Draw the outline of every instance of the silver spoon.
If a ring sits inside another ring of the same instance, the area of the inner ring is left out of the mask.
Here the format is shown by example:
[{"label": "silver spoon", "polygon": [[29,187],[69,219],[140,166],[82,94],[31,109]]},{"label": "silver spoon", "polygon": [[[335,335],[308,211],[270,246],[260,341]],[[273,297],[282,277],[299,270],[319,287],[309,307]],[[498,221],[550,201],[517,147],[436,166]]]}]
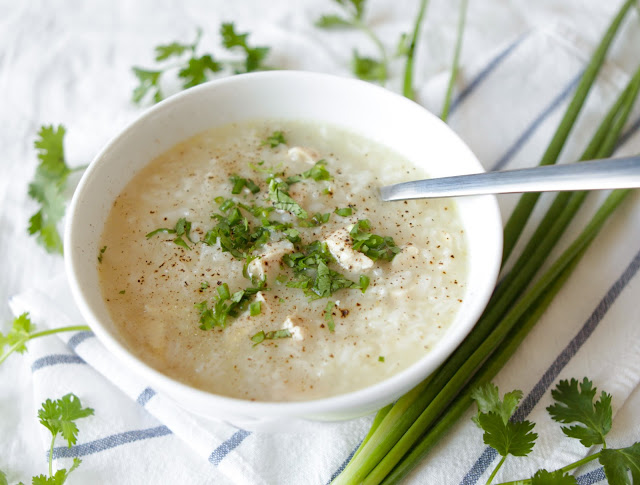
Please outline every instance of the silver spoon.
[{"label": "silver spoon", "polygon": [[640,187],[640,155],[630,157],[605,159],[562,165],[551,165],[525,169],[482,173],[406,182],[380,187],[381,200],[387,201],[411,199],[443,197],[510,193],[585,190],[598,190]]}]

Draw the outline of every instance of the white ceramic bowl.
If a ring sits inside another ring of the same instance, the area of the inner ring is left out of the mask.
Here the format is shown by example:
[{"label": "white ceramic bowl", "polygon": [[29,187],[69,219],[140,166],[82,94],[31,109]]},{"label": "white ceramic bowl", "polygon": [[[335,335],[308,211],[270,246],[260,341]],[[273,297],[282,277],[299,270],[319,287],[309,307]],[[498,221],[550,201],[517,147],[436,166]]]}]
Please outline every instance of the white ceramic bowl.
[{"label": "white ceramic bowl", "polygon": [[473,154],[457,136],[440,120],[415,103],[378,86],[355,80],[304,72],[278,71],[236,76],[198,86],[167,99],[147,111],[114,139],[99,153],[84,175],[75,193],[69,209],[64,243],[68,276],[74,297],[84,317],[99,339],[117,359],[159,391],[171,397],[183,407],[201,415],[225,420],[241,427],[266,430],[298,428],[306,420],[340,420],[368,414],[393,401],[416,385],[435,369],[460,343],[480,316],[494,287],[500,265],[502,245],[502,226],[496,199],[492,196],[460,198],[457,202],[468,243],[469,273],[464,302],[456,318],[442,339],[427,356],[400,373],[378,384],[350,393],[328,398],[301,402],[253,402],[215,395],[186,385],[158,372],[132,354],[118,334],[103,300],[99,284],[96,254],[104,223],[115,199],[132,177],[147,163],[179,142],[207,129],[232,122],[259,118],[321,121],[345,128],[390,147],[412,162],[423,166],[433,177],[479,172],[483,169]]}]

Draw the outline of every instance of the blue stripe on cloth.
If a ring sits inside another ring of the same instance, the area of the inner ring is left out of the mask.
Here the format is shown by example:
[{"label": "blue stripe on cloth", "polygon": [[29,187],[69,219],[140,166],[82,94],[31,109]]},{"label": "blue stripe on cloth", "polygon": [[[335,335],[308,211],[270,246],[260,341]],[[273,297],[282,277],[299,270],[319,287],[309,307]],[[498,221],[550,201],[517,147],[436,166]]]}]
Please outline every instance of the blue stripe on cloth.
[{"label": "blue stripe on cloth", "polygon": [[471,81],[460,93],[453,101],[450,107],[450,114],[452,114],[463,101],[487,78],[489,74],[493,71],[522,43],[524,39],[528,37],[530,33],[525,33],[516,39],[504,49],[495,56]]},{"label": "blue stripe on cloth", "polygon": [[78,345],[86,340],[95,336],[94,332],[88,331],[82,331],[77,333],[72,337],[69,340],[67,344],[71,349],[75,350]]},{"label": "blue stripe on cloth", "polygon": [[73,446],[70,448],[66,446],[56,447],[53,451],[53,459],[72,457],[79,457],[97,453],[126,444],[134,442],[168,435],[172,433],[166,426],[159,426],[157,427],[139,430],[135,430],[119,433],[89,442]]},{"label": "blue stripe on cloth", "polygon": [[578,485],[591,485],[602,481],[606,479],[603,467],[597,469],[585,474],[578,477],[577,478]]},{"label": "blue stripe on cloth", "polygon": [[[580,330],[562,351],[524,400],[511,418],[517,421],[523,420],[533,409],[569,361],[589,338],[627,285],[637,273],[640,266],[640,249],[617,281],[612,285]],[[488,447],[462,480],[461,485],[473,485],[487,469],[497,454],[495,452],[491,460],[487,459]]]},{"label": "blue stripe on cloth", "polygon": [[617,145],[618,147],[624,145],[640,128],[640,118],[638,118],[629,128],[628,130],[621,135]]},{"label": "blue stripe on cloth", "polygon": [[327,484],[328,485],[345,469],[349,462],[355,454],[359,447],[361,446],[363,439],[350,453],[340,466],[332,475]]},{"label": "blue stripe on cloth", "polygon": [[42,368],[55,365],[68,364],[84,364],[86,363],[83,359],[76,355],[72,354],[52,354],[40,358],[34,361],[31,367],[31,371],[34,372]]},{"label": "blue stripe on cloth", "polygon": [[209,457],[209,462],[213,464],[214,466],[218,466],[223,459],[232,451],[240,445],[251,433],[245,430],[238,430],[238,431],[214,450]]},{"label": "blue stripe on cloth", "polygon": [[555,110],[573,90],[579,81],[583,72],[577,74],[569,83],[534,120],[525,130],[522,134],[512,145],[506,152],[494,165],[490,170],[498,170],[504,167],[520,149],[530,137],[534,134],[537,129]]},{"label": "blue stripe on cloth", "polygon": [[137,398],[136,401],[139,405],[144,407],[149,401],[152,397],[156,395],[156,391],[149,387],[146,387],[142,392]]}]

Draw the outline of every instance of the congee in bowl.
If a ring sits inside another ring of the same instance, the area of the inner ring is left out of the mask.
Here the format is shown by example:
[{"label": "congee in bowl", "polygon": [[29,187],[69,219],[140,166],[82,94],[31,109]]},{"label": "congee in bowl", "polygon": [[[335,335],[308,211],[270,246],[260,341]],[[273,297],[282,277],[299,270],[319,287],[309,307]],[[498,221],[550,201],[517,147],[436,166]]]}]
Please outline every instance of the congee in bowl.
[{"label": "congee in bowl", "polygon": [[501,222],[495,196],[419,201],[380,202],[379,186],[403,181],[483,171],[475,156],[446,124],[415,103],[378,86],[351,79],[304,72],[267,72],[236,76],[192,88],[155,105],[113,139],[97,156],[82,178],[68,210],[65,237],[65,260],[71,291],[84,318],[114,357],[114,365],[124,365],[141,382],[195,413],[254,429],[293,429],[305,419],[337,420],[368,414],[398,398],[427,377],[462,341],[484,309],[495,283],[501,261]]},{"label": "congee in bowl", "polygon": [[329,124],[294,121],[262,120],[221,126],[191,137],[154,159],[131,180],[113,204],[100,240],[101,254],[99,269],[102,293],[116,328],[136,355],[161,372],[194,387],[224,396],[259,401],[294,401],[324,398],[354,391],[385,380],[424,357],[447,330],[463,302],[467,273],[465,234],[454,201],[447,199],[385,203],[379,199],[378,186],[427,176],[424,172],[386,147]]}]

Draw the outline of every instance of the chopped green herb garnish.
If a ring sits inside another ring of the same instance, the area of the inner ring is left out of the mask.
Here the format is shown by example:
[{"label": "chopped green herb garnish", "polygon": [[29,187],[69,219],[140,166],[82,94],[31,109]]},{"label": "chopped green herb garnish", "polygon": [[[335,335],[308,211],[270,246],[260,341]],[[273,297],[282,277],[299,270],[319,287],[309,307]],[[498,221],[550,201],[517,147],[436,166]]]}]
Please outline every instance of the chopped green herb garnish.
[{"label": "chopped green herb garnish", "polygon": [[362,293],[365,293],[367,288],[368,288],[370,281],[369,277],[365,275],[360,275],[359,280],[360,290],[361,288]]},{"label": "chopped green herb garnish", "polygon": [[331,301],[328,301],[326,305],[324,310],[325,314],[324,317],[325,321],[327,324],[330,332],[334,332],[335,330],[335,323],[334,321],[332,312],[335,305],[335,302]]},{"label": "chopped green herb garnish", "polygon": [[99,263],[102,263],[103,257],[104,254],[107,248],[107,246],[105,246],[100,249],[100,250],[97,258]]},{"label": "chopped green herb garnish", "polygon": [[256,302],[252,302],[249,306],[250,314],[252,316],[256,316],[260,314],[261,312],[261,302],[259,301],[254,301]]},{"label": "chopped green herb garnish", "polygon": [[379,362],[385,362],[385,357],[383,356],[379,356],[378,359]]},{"label": "chopped green herb garnish", "polygon": [[269,199],[272,201],[274,208],[290,212],[301,219],[305,219],[308,217],[307,213],[288,193],[288,184],[281,182],[277,182],[276,179],[272,179],[269,184]]},{"label": "chopped green herb garnish", "polygon": [[380,259],[391,261],[401,250],[395,243],[392,237],[388,236],[381,236],[369,233],[370,223],[368,219],[358,220],[358,221],[351,230],[350,234],[354,242],[353,249],[361,252],[374,261]]},{"label": "chopped green herb garnish", "polygon": [[266,279],[258,282],[252,287],[237,291],[231,294],[227,284],[225,283],[217,287],[218,297],[214,299],[213,305],[210,309],[206,300],[193,306],[200,312],[200,329],[205,330],[210,330],[215,327],[227,328],[228,322],[228,317],[236,318],[240,312],[246,309],[250,299],[260,291],[266,291]]},{"label": "chopped green herb garnish", "polygon": [[148,239],[154,236],[159,233],[175,234],[177,236],[172,240],[175,244],[188,250],[192,250],[191,249],[182,236],[186,237],[188,241],[193,242],[190,237],[191,226],[191,222],[187,221],[186,218],[179,218],[174,229],[166,228],[159,228],[145,235],[147,239]]},{"label": "chopped green herb garnish", "polygon": [[257,165],[250,162],[248,164],[251,169],[257,172],[269,175],[272,177],[281,172],[278,171],[282,168],[282,162],[272,167],[264,167],[264,161],[260,161]]},{"label": "chopped green herb garnish", "polygon": [[288,283],[287,287],[299,288],[304,290],[306,296],[315,299],[331,296],[335,292],[344,288],[361,288],[358,284],[346,278],[341,274],[329,268],[328,265],[333,259],[325,244],[319,241],[315,241],[296,252],[283,256],[283,263],[293,269],[296,278]]},{"label": "chopped green herb garnish", "polygon": [[302,221],[298,223],[302,227],[316,227],[326,223],[330,220],[331,213],[315,213],[309,221]]},{"label": "chopped green herb garnish", "polygon": [[339,208],[334,211],[336,214],[342,217],[347,217],[352,215],[353,211],[351,207],[347,207],[345,208]]},{"label": "chopped green herb garnish", "polygon": [[207,281],[203,281],[200,286],[201,289],[204,290],[209,288],[209,283]]},{"label": "chopped green herb garnish", "polygon": [[284,133],[281,131],[275,131],[261,143],[264,145],[268,145],[272,148],[274,148],[281,144],[286,144],[287,143],[284,137]]},{"label": "chopped green herb garnish", "polygon": [[279,330],[266,332],[266,333],[262,330],[257,333],[250,338],[254,343],[253,347],[261,343],[265,340],[271,340],[287,338],[293,337],[288,329],[281,329]]},{"label": "chopped green herb garnish", "polygon": [[119,291],[119,294],[125,294],[126,292],[126,290],[123,290]]},{"label": "chopped green herb garnish", "polygon": [[258,193],[261,189],[250,179],[242,178],[236,175],[231,175],[230,180],[233,185],[231,194],[239,194],[245,186],[252,194]]},{"label": "chopped green herb garnish", "polygon": [[306,171],[301,174],[303,178],[311,178],[316,181],[320,181],[325,180],[327,181],[332,179],[331,175],[326,168],[326,160],[319,160],[312,168]]}]

